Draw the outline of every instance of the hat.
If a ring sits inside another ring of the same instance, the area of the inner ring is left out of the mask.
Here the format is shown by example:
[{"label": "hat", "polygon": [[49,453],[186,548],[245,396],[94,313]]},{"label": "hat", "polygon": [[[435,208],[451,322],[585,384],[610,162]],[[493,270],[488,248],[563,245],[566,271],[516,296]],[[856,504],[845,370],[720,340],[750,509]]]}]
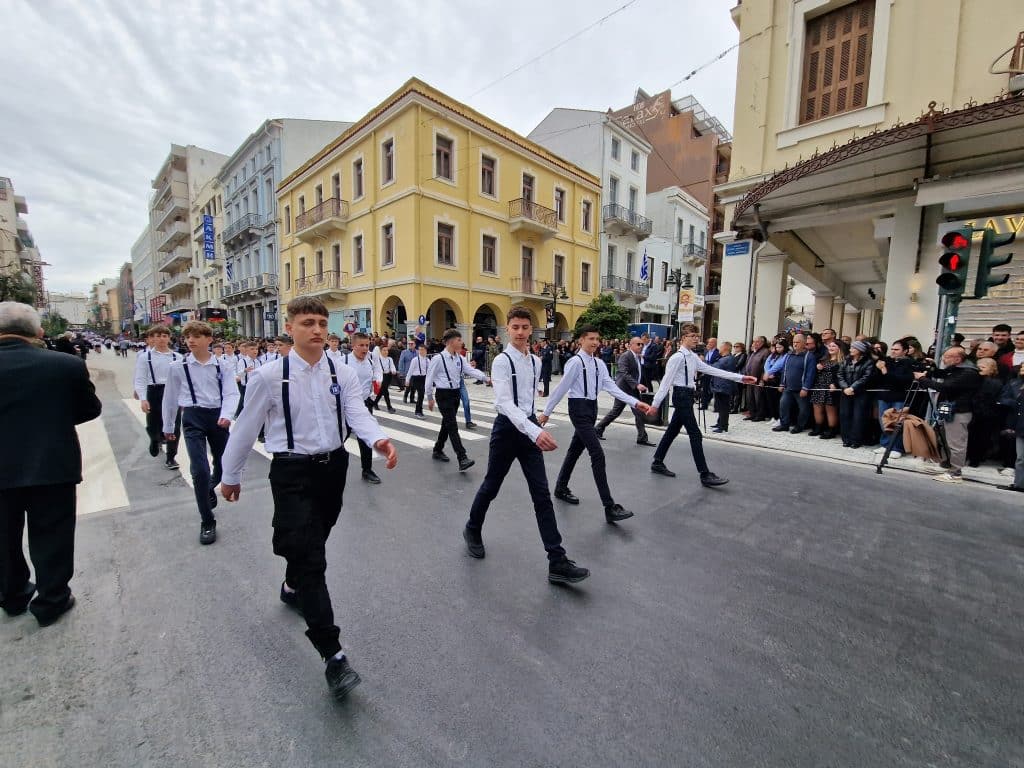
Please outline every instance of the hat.
[{"label": "hat", "polygon": [[852,343],[851,347],[858,350],[864,355],[868,355],[870,352],[870,347],[865,341],[857,340]]}]

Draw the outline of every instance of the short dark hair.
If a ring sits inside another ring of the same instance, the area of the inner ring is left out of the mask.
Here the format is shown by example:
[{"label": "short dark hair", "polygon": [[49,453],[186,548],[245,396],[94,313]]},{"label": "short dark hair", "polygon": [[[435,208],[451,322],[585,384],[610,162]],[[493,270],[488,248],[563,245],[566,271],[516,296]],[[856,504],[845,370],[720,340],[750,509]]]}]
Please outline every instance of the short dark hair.
[{"label": "short dark hair", "polygon": [[350,339],[354,342],[357,340],[370,340],[370,336],[365,333],[357,331],[350,335]]},{"label": "short dark hair", "polygon": [[146,338],[156,335],[170,335],[170,329],[165,325],[161,324],[157,324],[150,327],[146,332]]},{"label": "short dark hair", "polygon": [[588,334],[595,333],[600,334],[599,330],[595,325],[588,323],[584,323],[577,326],[575,330],[575,338],[579,339]]},{"label": "short dark hair", "polygon": [[446,330],[442,337],[442,341],[445,345],[451,340],[455,338],[462,338],[461,332],[454,328]]},{"label": "short dark hair", "polygon": [[286,314],[289,319],[299,315],[304,315],[311,314],[325,317],[329,317],[329,312],[322,300],[314,297],[296,297],[289,301],[286,307]]},{"label": "short dark hair", "polygon": [[[285,334],[281,334],[283,335],[278,336],[276,340],[282,344],[293,345],[293,338]],[[305,314],[312,314],[310,313],[302,313]]]},{"label": "short dark hair", "polygon": [[699,334],[700,330],[696,324],[690,323],[683,323],[680,328],[680,335],[684,335],[688,334],[697,333]]},{"label": "short dark hair", "polygon": [[513,305],[507,313],[506,322],[508,322],[514,319],[524,319],[530,321],[532,326],[533,316],[527,308],[521,305]]},{"label": "short dark hair", "polygon": [[1011,333],[1012,329],[1010,325],[1003,323],[995,325],[992,329],[992,332],[1002,332]]},{"label": "short dark hair", "polygon": [[185,323],[182,329],[181,335],[186,338],[191,337],[208,337],[212,339],[213,334],[212,327],[207,323],[202,321],[192,320]]}]

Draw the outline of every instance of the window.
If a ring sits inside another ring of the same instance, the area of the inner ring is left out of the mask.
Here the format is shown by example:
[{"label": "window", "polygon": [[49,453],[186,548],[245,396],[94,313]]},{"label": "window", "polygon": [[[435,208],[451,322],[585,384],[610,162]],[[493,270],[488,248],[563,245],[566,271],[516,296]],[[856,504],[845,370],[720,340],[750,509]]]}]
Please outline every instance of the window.
[{"label": "window", "polygon": [[305,214],[305,200],[304,196],[299,196],[298,201],[298,211],[299,215]]},{"label": "window", "polygon": [[363,235],[358,235],[353,238],[353,274],[360,274],[364,272],[363,239]]},{"label": "window", "polygon": [[394,139],[387,139],[382,146],[382,185],[387,184],[394,181]]},{"label": "window", "polygon": [[560,254],[555,254],[554,259],[554,282],[557,287],[564,287],[564,281],[565,257]]},{"label": "window", "polygon": [[801,124],[866,106],[874,21],[875,0],[858,0],[850,4],[807,21],[806,29],[799,118]]},{"label": "window", "polygon": [[336,274],[340,274],[341,270],[341,248],[340,244],[334,244],[332,247],[332,271]]},{"label": "window", "polygon": [[668,288],[667,280],[668,278],[668,262],[662,262],[661,269],[661,291],[665,292]]},{"label": "window", "polygon": [[487,235],[482,236],[482,254],[481,271],[490,274],[496,274],[496,257],[497,241],[495,237]]},{"label": "window", "polygon": [[700,233],[700,239],[699,244],[702,249],[706,248],[706,232],[702,230]]},{"label": "window", "polygon": [[679,245],[683,243],[683,239],[684,223],[682,219],[676,219],[676,241]]},{"label": "window", "polygon": [[300,257],[298,262],[299,266],[299,279],[301,280],[306,277],[305,257]]},{"label": "window", "polygon": [[322,278],[324,270],[324,264],[323,251],[321,250],[317,250],[315,256],[316,274],[318,278]]},{"label": "window", "polygon": [[617,204],[618,200],[618,194],[619,182],[618,178],[611,176],[609,179],[609,202],[612,204]]},{"label": "window", "polygon": [[566,194],[565,190],[556,188],[554,196],[554,206],[558,222],[563,223],[565,222],[565,212]]},{"label": "window", "polygon": [[630,166],[632,171],[640,171],[640,154],[635,150],[631,152],[631,159]]},{"label": "window", "polygon": [[271,243],[266,246],[266,262],[268,270],[274,268],[270,265],[275,265],[276,263],[274,256],[274,247]]},{"label": "window", "polygon": [[638,195],[638,189],[631,186],[629,190],[629,212],[635,212],[637,207]]},{"label": "window", "polygon": [[608,244],[607,249],[607,275],[614,275],[615,273],[617,250],[616,246],[612,244]]},{"label": "window", "polygon": [[394,226],[391,222],[382,226],[382,266],[390,266],[394,264],[394,237],[393,239]]},{"label": "window", "polygon": [[528,246],[522,246],[521,255],[521,275],[524,285],[524,289],[528,289],[532,286],[533,274],[534,253],[532,248]]},{"label": "window", "polygon": [[340,201],[341,197],[341,178],[340,173],[334,173],[331,180],[332,184],[332,196]]},{"label": "window", "polygon": [[629,279],[634,279],[635,252],[631,251],[626,251],[626,271],[625,276]]},{"label": "window", "polygon": [[285,232],[286,234],[291,233],[291,207],[288,205],[286,205],[284,211],[284,220]]},{"label": "window", "polygon": [[315,195],[316,205],[322,204],[323,200],[323,189],[322,184],[318,184],[315,188]]},{"label": "window", "polygon": [[443,136],[438,135],[436,138],[435,153],[435,173],[436,177],[450,181],[453,181],[453,140]]},{"label": "window", "polygon": [[524,173],[522,177],[522,198],[531,202],[534,200],[534,192],[535,180],[533,176]]},{"label": "window", "polygon": [[437,264],[447,266],[454,266],[453,248],[454,238],[454,225],[438,223],[437,228]]},{"label": "window", "polygon": [[694,225],[689,225],[689,235],[688,242],[691,247],[694,243],[695,233],[695,229]]},{"label": "window", "polygon": [[273,184],[272,180],[268,178],[265,183],[266,216],[268,220],[272,218],[275,206],[273,191]]},{"label": "window", "polygon": [[363,180],[363,161],[361,157],[353,162],[353,198],[356,199],[362,198],[364,193]]},{"label": "window", "polygon": [[581,292],[586,293],[590,293],[590,264],[585,262],[581,264]]},{"label": "window", "polygon": [[582,224],[581,224],[583,231],[590,232],[592,227],[591,221],[592,213],[592,203],[588,200],[582,201]]},{"label": "window", "polygon": [[491,196],[495,196],[496,159],[485,155],[481,157],[481,194]]},{"label": "window", "polygon": [[615,137],[612,137],[611,142],[611,155],[612,159],[616,160],[620,160],[621,148],[621,143],[619,139]]},{"label": "window", "polygon": [[291,290],[292,284],[292,276],[291,263],[285,263],[284,267],[285,269],[285,286],[286,290]]},{"label": "window", "polygon": [[697,295],[704,295],[704,278],[702,275],[698,275],[697,279],[696,292]]}]

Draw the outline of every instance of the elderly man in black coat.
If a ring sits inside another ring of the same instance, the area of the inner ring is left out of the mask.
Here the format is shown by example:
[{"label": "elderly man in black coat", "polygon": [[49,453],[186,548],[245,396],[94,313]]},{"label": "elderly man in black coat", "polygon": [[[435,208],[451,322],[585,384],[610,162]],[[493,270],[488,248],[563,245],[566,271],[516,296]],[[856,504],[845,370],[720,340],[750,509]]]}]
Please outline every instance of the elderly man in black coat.
[{"label": "elderly man in black coat", "polygon": [[[14,302],[0,302],[0,421],[8,438],[0,442],[0,605],[8,615],[20,615],[28,608],[43,627],[53,623],[75,604],[69,586],[73,573],[74,537],[76,518],[76,486],[81,480],[81,453],[75,425],[97,418],[102,410],[84,362],[78,357],[35,347],[33,340],[42,337],[39,316],[31,306]],[[37,583],[32,583],[21,543],[27,518],[28,543]]]}]

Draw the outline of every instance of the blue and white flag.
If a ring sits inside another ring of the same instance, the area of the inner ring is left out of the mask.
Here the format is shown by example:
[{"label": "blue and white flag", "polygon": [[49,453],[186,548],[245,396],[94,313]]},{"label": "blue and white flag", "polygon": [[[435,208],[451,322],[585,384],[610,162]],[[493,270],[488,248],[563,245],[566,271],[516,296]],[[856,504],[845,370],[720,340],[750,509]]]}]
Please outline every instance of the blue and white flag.
[{"label": "blue and white flag", "polygon": [[230,260],[226,262],[225,267],[226,276],[229,281],[233,280],[232,273],[233,269],[233,265]]},{"label": "blue and white flag", "polygon": [[647,282],[650,276],[648,260],[645,248],[640,269],[640,282]]}]

